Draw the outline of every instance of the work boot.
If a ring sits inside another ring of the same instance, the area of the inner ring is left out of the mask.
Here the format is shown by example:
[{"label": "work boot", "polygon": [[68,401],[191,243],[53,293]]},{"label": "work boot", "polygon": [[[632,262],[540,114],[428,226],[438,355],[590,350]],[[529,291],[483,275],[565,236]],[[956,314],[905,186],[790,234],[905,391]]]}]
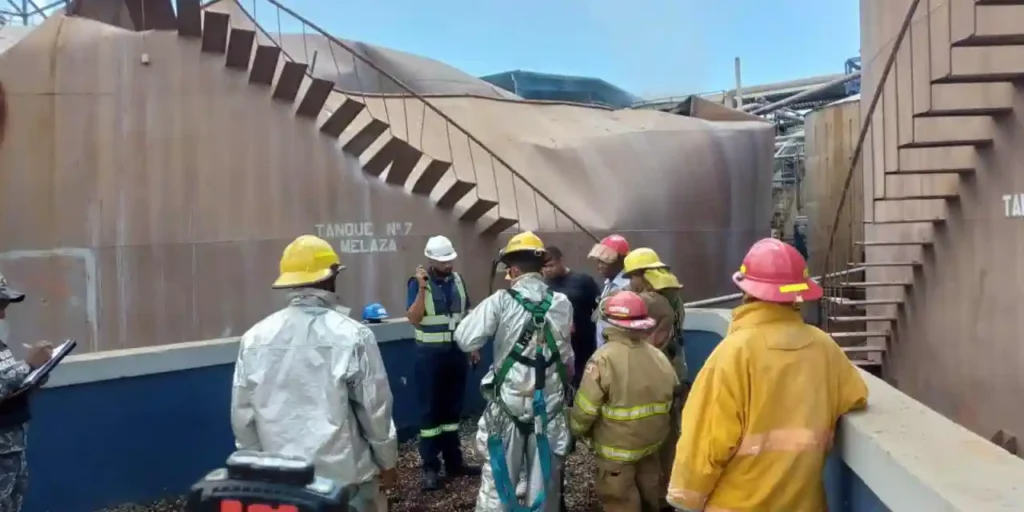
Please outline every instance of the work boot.
[{"label": "work boot", "polygon": [[462,476],[480,476],[482,471],[480,466],[474,465],[461,464],[457,466],[447,467],[445,468],[446,476],[452,478]]},{"label": "work boot", "polygon": [[425,492],[430,492],[440,490],[442,487],[442,482],[437,472],[432,470],[425,470],[422,479],[422,490]]}]

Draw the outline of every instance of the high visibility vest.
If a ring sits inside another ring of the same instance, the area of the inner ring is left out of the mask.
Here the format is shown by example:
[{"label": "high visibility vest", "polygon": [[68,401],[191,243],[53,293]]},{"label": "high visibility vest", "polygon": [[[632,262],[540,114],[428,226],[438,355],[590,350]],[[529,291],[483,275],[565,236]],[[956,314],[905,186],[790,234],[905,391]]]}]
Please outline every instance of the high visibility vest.
[{"label": "high visibility vest", "polygon": [[457,272],[453,272],[451,276],[453,280],[455,296],[451,298],[451,303],[447,302],[444,291],[440,285],[433,279],[429,279],[425,291],[425,309],[423,318],[415,329],[415,338],[418,343],[432,344],[437,343],[447,343],[452,341],[455,328],[463,317],[467,306],[467,296],[462,278]]}]

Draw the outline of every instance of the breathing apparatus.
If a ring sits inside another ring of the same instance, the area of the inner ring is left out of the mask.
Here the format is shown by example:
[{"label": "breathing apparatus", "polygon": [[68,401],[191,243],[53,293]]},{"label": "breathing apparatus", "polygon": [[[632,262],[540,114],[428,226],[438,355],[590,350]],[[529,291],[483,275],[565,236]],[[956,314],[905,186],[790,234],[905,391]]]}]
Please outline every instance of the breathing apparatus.
[{"label": "breathing apparatus", "polygon": [[188,497],[185,512],[253,512],[260,511],[293,512],[348,512],[350,500],[355,490],[352,486],[342,487],[331,480],[315,476],[313,463],[305,458],[286,456],[254,451],[237,451],[227,458],[226,467],[212,471],[192,487]]}]

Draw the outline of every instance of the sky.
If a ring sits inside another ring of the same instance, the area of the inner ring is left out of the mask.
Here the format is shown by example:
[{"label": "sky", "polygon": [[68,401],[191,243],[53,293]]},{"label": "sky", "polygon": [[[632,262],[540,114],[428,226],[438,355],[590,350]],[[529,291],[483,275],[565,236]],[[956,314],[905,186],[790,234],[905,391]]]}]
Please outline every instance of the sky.
[{"label": "sky", "polygon": [[[859,0],[519,0],[514,2],[491,0],[286,0],[281,2],[340,38],[380,45],[436,59],[476,76],[518,69],[541,72],[598,77],[645,98],[726,90],[735,86],[734,57],[740,57],[743,85],[755,85],[844,71],[845,60],[859,54]],[[256,15],[266,25],[267,10]],[[270,5],[257,0],[257,9]],[[241,4],[248,7],[253,0],[241,0]]]}]

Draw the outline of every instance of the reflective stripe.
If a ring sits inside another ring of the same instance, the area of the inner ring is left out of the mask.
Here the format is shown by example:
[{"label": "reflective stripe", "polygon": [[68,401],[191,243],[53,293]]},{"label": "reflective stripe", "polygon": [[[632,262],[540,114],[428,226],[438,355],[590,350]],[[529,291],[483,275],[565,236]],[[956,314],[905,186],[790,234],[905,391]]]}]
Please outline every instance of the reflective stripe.
[{"label": "reflective stripe", "polygon": [[419,330],[415,330],[415,340],[422,343],[444,343],[451,342],[453,333],[449,331],[443,332],[426,332]]},{"label": "reflective stripe", "polygon": [[585,414],[596,416],[600,410],[581,392],[577,392],[574,405]]},{"label": "reflective stripe", "polygon": [[420,438],[429,438],[439,436],[442,432],[442,427],[434,427],[436,428],[424,429],[420,429]]},{"label": "reflective stripe", "polygon": [[453,341],[451,328],[463,319],[466,306],[466,295],[463,281],[458,273],[453,273],[451,277],[454,281],[455,291],[458,295],[459,307],[460,311],[447,314],[437,314],[432,288],[436,285],[432,282],[425,288],[424,307],[424,315],[415,330],[416,340],[422,343],[447,343]]},{"label": "reflective stripe", "polygon": [[619,462],[625,462],[629,463],[636,462],[646,456],[656,453],[661,444],[661,442],[641,449],[636,450],[632,450],[597,444],[595,444],[595,449],[598,455],[608,460]]},{"label": "reflective stripe", "polygon": [[609,420],[618,421],[632,421],[646,418],[662,414],[668,414],[671,409],[672,402],[660,402],[650,403],[632,407],[616,407],[604,405],[598,409],[582,392],[578,392],[575,398],[576,404],[583,413],[591,415],[598,415],[599,411],[601,416]]},{"label": "reflective stripe", "polygon": [[459,423],[451,423],[449,424],[443,424],[437,427],[426,429],[420,429],[420,438],[428,438],[435,437],[447,432],[457,432],[459,429]]},{"label": "reflective stripe", "polygon": [[696,511],[705,510],[704,506],[709,495],[691,490],[669,488],[666,498],[669,503],[676,508],[684,510],[692,510]]},{"label": "reflective stripe", "polygon": [[736,453],[737,456],[755,456],[762,452],[785,452],[826,451],[831,447],[833,435],[832,430],[816,430],[801,428],[793,428],[791,429],[779,429],[757,434],[751,434],[744,437],[739,446]]}]

